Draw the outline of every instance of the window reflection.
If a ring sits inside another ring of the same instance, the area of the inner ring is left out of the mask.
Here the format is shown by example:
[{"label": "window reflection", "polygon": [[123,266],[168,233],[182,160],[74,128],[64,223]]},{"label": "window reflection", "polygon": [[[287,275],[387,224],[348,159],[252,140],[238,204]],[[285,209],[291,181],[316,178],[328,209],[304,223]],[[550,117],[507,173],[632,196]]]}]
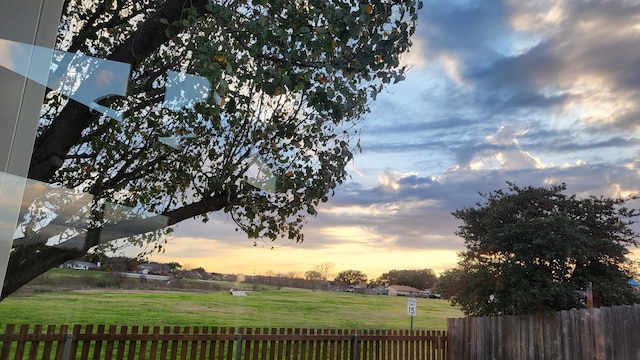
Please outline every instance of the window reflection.
[{"label": "window reflection", "polygon": [[206,101],[209,97],[212,86],[208,79],[200,76],[168,70],[167,77],[165,97],[163,107],[168,108],[175,111],[179,111],[184,108],[193,107],[196,103]]},{"label": "window reflection", "polygon": [[[148,213],[142,208],[130,207],[95,199],[89,194],[73,189],[68,189],[6,173],[0,171],[2,178],[0,200],[0,252],[8,256],[0,258],[0,277],[4,278],[5,271],[9,265],[9,255],[21,250],[53,248],[72,252],[85,251],[96,246],[162,229],[169,225],[168,217]],[[97,58],[79,53],[72,53],[0,38],[0,66],[50,89],[118,122],[126,121],[124,111],[112,108],[101,101],[109,98],[126,96],[131,70],[130,64]],[[217,92],[213,91],[211,82],[204,77],[168,69],[166,76],[164,100],[160,106],[175,112],[192,109],[198,103],[212,99],[214,104],[222,106],[224,101]],[[245,181],[250,185],[269,192],[275,192],[277,179],[270,168],[256,155],[246,168]],[[160,142],[177,151],[181,150],[196,134],[188,134],[157,137]]]},{"label": "window reflection", "polygon": [[251,162],[247,172],[247,182],[251,185],[257,188],[270,192],[276,192],[276,177],[272,173],[270,169],[261,161],[258,155],[256,155]]},{"label": "window reflection", "polygon": [[[13,243],[13,248],[37,245],[42,245],[66,249],[85,249],[112,241],[137,235],[161,229],[168,225],[168,217],[148,213],[142,209],[129,207],[108,202],[96,202],[92,195],[27,179],[24,188],[24,198],[34,200],[22,203],[17,228],[14,228]],[[86,238],[92,229],[100,229],[100,235],[98,241]],[[9,184],[16,184],[21,180],[14,176],[9,175],[14,181]],[[5,204],[0,204],[4,210]]]},{"label": "window reflection", "polygon": [[63,95],[85,105],[118,121],[123,121],[123,113],[99,104],[100,100],[113,96],[125,96],[131,67],[129,64],[97,58],[78,53],[71,53],[4,39],[0,39],[0,53],[4,54],[0,59],[0,65],[10,70],[49,88],[58,91]]},{"label": "window reflection", "polygon": [[[8,40],[0,39],[0,61],[1,66],[60,93],[100,113],[117,121],[124,121],[123,112],[97,103],[111,96],[125,96],[131,70],[130,64],[97,58],[79,53],[72,53]],[[222,99],[215,91],[211,94],[212,86],[210,81],[204,77],[168,69],[162,106],[176,112],[191,108],[197,103],[206,101],[211,95],[216,105],[222,105]],[[271,170],[256,157],[249,166],[247,176],[247,183],[266,191],[276,192],[276,179]],[[191,134],[159,137],[160,142],[176,150],[181,150],[183,141],[196,137]]]}]

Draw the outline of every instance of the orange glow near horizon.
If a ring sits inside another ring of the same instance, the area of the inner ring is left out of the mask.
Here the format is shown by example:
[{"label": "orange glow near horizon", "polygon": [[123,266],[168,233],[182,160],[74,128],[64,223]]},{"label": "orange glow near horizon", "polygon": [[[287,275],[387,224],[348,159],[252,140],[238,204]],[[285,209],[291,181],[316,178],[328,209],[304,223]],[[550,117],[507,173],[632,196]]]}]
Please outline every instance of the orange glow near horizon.
[{"label": "orange glow near horizon", "polygon": [[365,245],[361,247],[341,244],[319,248],[311,248],[302,244],[292,244],[287,246],[271,248],[267,246],[251,246],[249,240],[236,246],[230,246],[219,241],[202,238],[178,238],[170,241],[167,252],[163,254],[153,254],[148,260],[160,262],[177,262],[189,268],[202,267],[210,272],[251,275],[263,275],[268,273],[279,274],[295,273],[303,276],[304,272],[313,269],[315,265],[329,262],[334,264],[334,275],[341,271],[353,269],[362,271],[371,279],[375,279],[385,272],[395,269],[420,269],[429,268],[438,273],[455,266],[457,259],[457,252],[450,250],[428,250],[376,248]]},{"label": "orange glow near horizon", "polygon": [[[317,265],[329,262],[334,264],[332,277],[344,270],[359,270],[365,273],[369,279],[374,279],[384,273],[394,269],[419,269],[430,268],[440,275],[444,270],[455,267],[457,262],[457,251],[428,249],[423,250],[409,249],[394,249],[383,247],[378,248],[367,245],[363,239],[360,245],[354,245],[354,238],[347,244],[338,244],[315,248],[318,244],[294,244],[271,248],[266,244],[257,243],[255,247],[248,240],[234,246],[219,241],[203,238],[181,237],[170,241],[167,252],[163,254],[152,254],[148,260],[156,262],[177,262],[188,268],[202,267],[210,272],[232,274],[255,275],[279,274],[284,275],[293,274],[302,277],[306,271],[311,270]],[[640,249],[630,249],[629,258],[640,263]]]}]

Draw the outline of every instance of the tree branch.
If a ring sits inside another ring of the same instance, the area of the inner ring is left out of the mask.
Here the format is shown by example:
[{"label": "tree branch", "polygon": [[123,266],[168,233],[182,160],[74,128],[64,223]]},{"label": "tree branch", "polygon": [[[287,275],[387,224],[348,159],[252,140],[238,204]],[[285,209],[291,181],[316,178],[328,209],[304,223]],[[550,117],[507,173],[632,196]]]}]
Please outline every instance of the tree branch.
[{"label": "tree branch", "polygon": [[159,215],[143,218],[130,219],[111,224],[106,224],[100,228],[90,229],[86,232],[81,233],[56,246],[49,246],[45,245],[50,235],[45,234],[33,234],[31,239],[16,239],[15,243],[19,245],[13,247],[0,301],[39,275],[56,266],[67,261],[83,256],[89,249],[100,244],[158,230],[190,218],[212,212],[218,211],[235,201],[235,196],[227,192],[215,194],[177,209],[167,211]]},{"label": "tree branch", "polygon": [[[52,124],[37,140],[31,160],[28,178],[44,182],[48,182],[62,165],[60,161],[77,142],[82,135],[82,131],[92,123],[94,117],[86,106],[71,99]],[[114,50],[108,59],[132,64],[134,68],[138,66],[141,60],[147,57],[159,48],[163,44],[170,40],[165,31],[170,25],[163,24],[159,19],[166,19],[170,24],[183,18],[183,12],[188,7],[195,7],[200,15],[204,15],[207,0],[168,0],[158,11],[142,22],[137,30],[130,37]]]}]

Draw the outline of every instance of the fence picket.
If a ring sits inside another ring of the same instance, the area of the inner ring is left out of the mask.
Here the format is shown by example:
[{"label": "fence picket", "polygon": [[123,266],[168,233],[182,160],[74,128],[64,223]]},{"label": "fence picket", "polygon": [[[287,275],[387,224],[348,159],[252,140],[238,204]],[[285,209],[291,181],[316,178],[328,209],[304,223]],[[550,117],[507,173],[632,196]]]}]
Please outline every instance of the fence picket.
[{"label": "fence picket", "polygon": [[[517,316],[481,317],[447,320],[446,351],[449,359],[492,359],[497,358],[518,359],[522,358],[533,359],[584,359],[607,360],[640,358],[640,309],[640,304],[632,305],[578,310],[574,309],[550,314],[543,314],[528,316]],[[433,351],[429,357],[434,358]],[[408,353],[414,353],[410,348]],[[392,358],[390,353],[387,358]]]},{"label": "fence picket", "polygon": [[21,325],[19,331],[18,335],[17,346],[15,352],[15,357],[18,358],[22,358],[24,353],[26,342],[26,335],[28,334],[29,330],[29,326],[27,325]]},{"label": "fence picket", "polygon": [[[80,346],[81,350],[81,356],[80,354],[81,359],[87,359],[89,356],[90,345],[91,345],[90,341],[83,341],[79,339],[81,338],[74,336],[74,341],[78,342],[78,343],[82,342]],[[93,325],[91,324],[87,324],[84,329],[84,333],[90,336],[91,335],[93,334]],[[80,335],[80,330],[79,326],[77,324],[78,328],[77,335]],[[76,331],[74,326],[74,328],[74,334]]]},{"label": "fence picket", "polygon": [[[190,347],[189,360],[197,360],[197,356],[199,348],[199,341],[200,343],[199,337],[195,336],[194,336],[193,340],[190,343]],[[192,334],[197,335],[201,334],[200,333],[200,327],[196,326],[192,328]]]},{"label": "fence picket", "polygon": [[[308,340],[302,340],[300,343],[299,351],[301,360],[306,360],[311,359],[307,352]],[[297,329],[297,331],[301,336],[303,338],[307,337],[307,329]]]},{"label": "fence picket", "polygon": [[33,332],[37,337],[32,341],[29,347],[28,359],[30,360],[34,360],[39,359],[38,353],[40,342],[40,336],[42,333],[42,325],[37,323],[34,327]]},{"label": "fence picket", "polygon": [[[446,333],[432,331],[384,330],[302,329],[273,328],[257,329],[175,326],[158,326],[74,325],[71,329],[65,325],[58,327],[50,325],[44,334],[42,325],[36,325],[30,330],[28,325],[17,326],[13,324],[6,324],[4,333],[0,333],[0,359],[50,359],[55,351],[55,359],[77,359],[156,359],[187,360],[222,359],[232,360],[236,354],[243,360],[274,360],[279,359],[314,360],[329,359],[346,360],[445,359]],[[439,346],[442,337],[445,345]]]},{"label": "fence picket", "polygon": [[52,349],[54,342],[51,338],[56,331],[55,330],[55,325],[48,325],[46,331],[43,350],[41,358],[43,360],[49,360],[51,355]]}]

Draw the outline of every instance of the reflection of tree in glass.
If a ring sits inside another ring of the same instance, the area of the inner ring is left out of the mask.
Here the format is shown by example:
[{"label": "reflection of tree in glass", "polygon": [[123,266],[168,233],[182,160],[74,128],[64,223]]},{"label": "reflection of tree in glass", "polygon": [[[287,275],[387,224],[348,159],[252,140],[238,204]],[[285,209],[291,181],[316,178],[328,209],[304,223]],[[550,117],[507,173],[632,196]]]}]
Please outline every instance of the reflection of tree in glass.
[{"label": "reflection of tree in glass", "polygon": [[[318,202],[324,201],[347,175],[345,168],[358,144],[356,127],[383,86],[404,79],[405,68],[400,65],[400,55],[408,50],[415,25],[418,3],[412,0],[396,1],[373,0],[354,7],[347,1],[191,1],[169,0],[162,2],[126,1],[90,3],[70,0],[67,4],[60,26],[58,49],[131,64],[132,70],[126,98],[103,98],[98,105],[124,112],[123,121],[116,121],[49,90],[46,96],[29,173],[29,178],[58,185],[94,196],[88,222],[92,227],[83,234],[83,245],[72,252],[62,252],[54,246],[18,241],[11,258],[3,297],[43,271],[100,244],[105,204],[118,204],[140,212],[138,218],[120,221],[117,234],[124,237],[155,228],[140,223],[140,218],[157,219],[149,214],[158,214],[168,226],[193,217],[206,221],[208,213],[224,210],[250,238],[303,240],[302,228],[306,215],[315,215]],[[206,101],[180,106],[164,106],[169,71],[195,75],[208,79],[213,89]],[[260,188],[265,168],[278,180],[273,188]],[[160,236],[150,236],[142,241],[157,241]]]}]

